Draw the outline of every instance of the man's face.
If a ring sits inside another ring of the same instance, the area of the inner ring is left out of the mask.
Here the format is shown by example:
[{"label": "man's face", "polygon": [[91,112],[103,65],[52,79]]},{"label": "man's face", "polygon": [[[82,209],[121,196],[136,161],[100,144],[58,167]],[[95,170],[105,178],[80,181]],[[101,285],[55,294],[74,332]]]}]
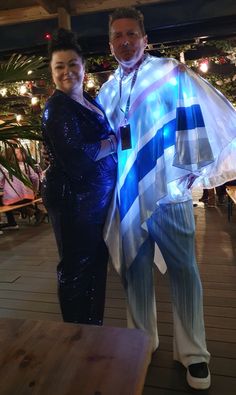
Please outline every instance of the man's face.
[{"label": "man's face", "polygon": [[143,54],[147,44],[147,35],[143,36],[138,21],[128,18],[124,18],[122,19],[118,19],[113,22],[111,26],[110,33],[110,48],[112,53],[121,66],[125,68],[130,68],[134,67],[136,63],[140,60]]}]

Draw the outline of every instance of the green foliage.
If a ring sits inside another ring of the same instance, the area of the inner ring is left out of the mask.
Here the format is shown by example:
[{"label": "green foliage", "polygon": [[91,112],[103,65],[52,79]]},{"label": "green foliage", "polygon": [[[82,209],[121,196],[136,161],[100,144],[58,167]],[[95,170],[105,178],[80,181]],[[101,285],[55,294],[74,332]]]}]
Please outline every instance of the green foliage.
[{"label": "green foliage", "polygon": [[0,63],[0,85],[10,82],[19,81],[21,80],[24,81],[31,79],[40,78],[46,77],[47,73],[46,63],[46,59],[42,57],[38,57],[34,56],[30,57],[18,54],[13,54],[9,60],[5,63]]}]

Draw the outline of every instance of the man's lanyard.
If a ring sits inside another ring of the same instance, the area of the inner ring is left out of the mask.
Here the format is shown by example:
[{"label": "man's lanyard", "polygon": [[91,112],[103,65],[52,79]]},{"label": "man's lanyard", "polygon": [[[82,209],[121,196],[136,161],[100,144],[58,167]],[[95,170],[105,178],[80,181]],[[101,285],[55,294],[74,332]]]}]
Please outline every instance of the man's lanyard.
[{"label": "man's lanyard", "polygon": [[[131,81],[131,85],[129,95],[126,104],[125,110],[124,112],[120,106],[120,110],[124,113],[124,123],[126,126],[128,119],[128,115],[130,107],[131,93],[136,81],[138,72],[140,65],[140,63],[136,68]],[[120,99],[121,101],[122,91],[122,82],[124,75],[124,73],[122,77],[120,77],[119,86],[119,91]]]}]

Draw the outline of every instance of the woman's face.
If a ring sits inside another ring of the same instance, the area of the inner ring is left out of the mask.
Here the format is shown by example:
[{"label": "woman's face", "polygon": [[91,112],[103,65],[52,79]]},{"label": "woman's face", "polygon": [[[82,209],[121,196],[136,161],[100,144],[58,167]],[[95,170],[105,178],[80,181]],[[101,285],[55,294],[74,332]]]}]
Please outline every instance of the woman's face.
[{"label": "woman's face", "polygon": [[83,89],[84,70],[84,66],[81,57],[73,50],[62,50],[53,53],[51,63],[51,67],[52,77],[57,89],[58,89],[69,95],[75,91],[79,91]]}]

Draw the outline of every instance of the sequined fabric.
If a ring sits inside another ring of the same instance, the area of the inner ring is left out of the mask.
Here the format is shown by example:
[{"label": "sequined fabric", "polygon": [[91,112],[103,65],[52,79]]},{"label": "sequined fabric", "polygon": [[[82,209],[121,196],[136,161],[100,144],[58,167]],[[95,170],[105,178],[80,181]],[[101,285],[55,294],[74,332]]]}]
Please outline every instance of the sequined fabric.
[{"label": "sequined fabric", "polygon": [[102,237],[103,226],[116,181],[116,155],[110,155],[98,161],[95,160],[100,149],[100,140],[106,138],[112,132],[106,118],[97,113],[91,111],[73,100],[61,91],[56,90],[45,106],[42,122],[42,130],[45,144],[50,154],[51,163],[42,186],[42,194],[44,203],[48,211],[56,237],[60,260],[58,267],[58,293],[64,321],[98,324],[102,324],[105,296],[106,273],[108,253]]}]

